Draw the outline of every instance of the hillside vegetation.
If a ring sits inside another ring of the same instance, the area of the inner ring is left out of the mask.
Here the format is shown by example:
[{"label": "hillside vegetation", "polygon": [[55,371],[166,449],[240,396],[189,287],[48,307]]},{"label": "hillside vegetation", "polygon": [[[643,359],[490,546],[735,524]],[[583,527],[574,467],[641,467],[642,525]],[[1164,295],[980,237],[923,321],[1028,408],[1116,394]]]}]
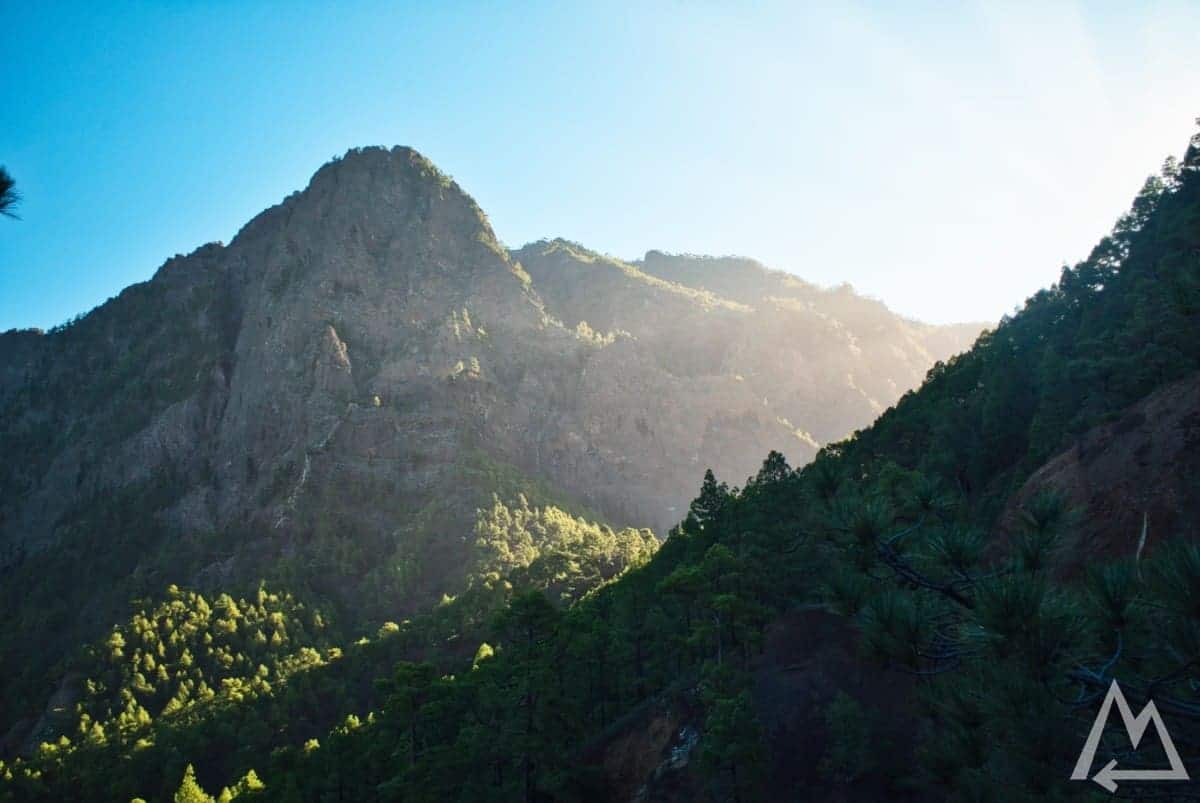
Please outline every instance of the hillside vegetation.
[{"label": "hillside vegetation", "polygon": [[[476,574],[461,595],[337,651],[312,609],[268,585],[255,600],[214,605],[196,593],[174,590],[92,647],[77,736],[1,767],[0,798],[62,800],[169,796],[242,783],[237,795],[283,800],[477,801],[602,800],[614,789],[613,747],[657,717],[673,726],[641,779],[643,800],[792,800],[799,771],[807,799],[1025,801],[1089,797],[1100,787],[1067,780],[1100,698],[1116,677],[1137,709],[1152,696],[1181,744],[1200,743],[1200,606],[1200,554],[1190,522],[1115,556],[1092,559],[1085,575],[1064,579],[1062,555],[1088,549],[1079,514],[1050,492],[1031,497],[1005,540],[991,537],[1001,511],[1032,471],[1076,438],[1166,384],[1195,375],[1200,364],[1200,142],[1194,139],[1182,162],[1170,161],[1090,255],[961,355],[934,366],[924,383],[871,426],[823,450],[798,472],[776,451],[740,489],[727,486],[710,471],[683,519],[657,550],[643,532],[590,523],[522,498],[495,501],[476,514]],[[813,616],[829,620],[828,634],[854,643],[856,673],[881,679],[903,710],[876,708],[849,677],[814,687],[803,700],[820,737],[806,765],[796,769],[796,723],[781,718],[783,677],[813,671],[809,664],[772,665],[778,642]],[[1152,745],[1135,755],[1115,741],[1102,743],[1096,764],[1164,766]],[[1122,795],[1140,796],[1136,783],[1121,781]],[[246,630],[222,633],[244,617]]]}]

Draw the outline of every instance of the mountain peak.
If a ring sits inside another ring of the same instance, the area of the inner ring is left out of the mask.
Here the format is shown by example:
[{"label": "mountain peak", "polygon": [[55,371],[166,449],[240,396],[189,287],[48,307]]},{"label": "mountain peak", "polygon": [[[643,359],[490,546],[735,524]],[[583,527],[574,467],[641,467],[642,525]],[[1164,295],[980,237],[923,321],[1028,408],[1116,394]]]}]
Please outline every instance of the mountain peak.
[{"label": "mountain peak", "polygon": [[432,161],[412,147],[396,145],[390,148],[383,146],[366,146],[349,148],[342,156],[336,156],[317,170],[310,185],[327,176],[337,177],[357,173],[368,173],[376,175],[390,175],[394,180],[427,181],[445,188],[454,183],[451,179],[436,167]]},{"label": "mountain peak", "polygon": [[352,148],[319,167],[303,190],[292,193],[279,204],[259,214],[240,231],[231,245],[269,238],[286,231],[307,239],[321,231],[332,237],[330,244],[339,248],[347,237],[358,241],[369,250],[385,248],[387,243],[408,239],[442,241],[448,238],[479,242],[496,254],[503,252],[481,207],[454,181],[434,165],[432,161],[410,146]]},{"label": "mountain peak", "polygon": [[381,202],[396,201],[404,197],[464,204],[482,221],[487,222],[483,212],[469,195],[449,176],[440,170],[433,162],[413,148],[405,146],[368,146],[351,148],[342,157],[336,157],[319,168],[303,191],[292,196],[357,194],[357,201]]}]

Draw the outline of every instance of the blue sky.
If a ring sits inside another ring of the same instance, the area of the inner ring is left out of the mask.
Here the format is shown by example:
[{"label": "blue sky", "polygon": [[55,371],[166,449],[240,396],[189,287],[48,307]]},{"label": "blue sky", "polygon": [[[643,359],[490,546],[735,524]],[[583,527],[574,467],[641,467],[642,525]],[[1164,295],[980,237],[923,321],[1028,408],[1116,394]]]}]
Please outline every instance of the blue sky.
[{"label": "blue sky", "polygon": [[6,66],[0,82],[0,157],[22,190],[21,222],[0,220],[0,328],[54,325],[147,277],[167,258],[213,240],[228,241],[248,218],[303,186],[321,163],[355,145],[408,144],[425,153],[477,198],[502,240],[514,247],[541,237],[563,236],[627,259],[648,250],[748,255],[825,285],[846,281],[906,314],[933,321],[997,318],[1056,277],[1060,264],[1083,258],[1167,154],[1180,154],[1200,112],[1200,3],[869,4],[717,3],[150,3],[20,3],[1,0]]}]

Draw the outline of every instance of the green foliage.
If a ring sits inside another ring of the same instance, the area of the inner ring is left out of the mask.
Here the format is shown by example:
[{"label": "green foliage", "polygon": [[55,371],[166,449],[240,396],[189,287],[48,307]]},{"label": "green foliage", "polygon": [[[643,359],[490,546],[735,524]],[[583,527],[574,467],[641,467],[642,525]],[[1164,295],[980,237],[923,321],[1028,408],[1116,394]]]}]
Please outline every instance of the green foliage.
[{"label": "green foliage", "polygon": [[872,740],[871,722],[862,705],[844,692],[839,691],[825,708],[824,723],[828,733],[828,746],[820,764],[821,775],[836,783],[852,783],[873,767],[873,751],[876,747]]},{"label": "green foliage", "polygon": [[271,593],[261,586],[253,601],[236,601],[225,593],[210,604],[203,595],[170,586],[166,600],[153,609],[142,607],[126,624],[115,627],[100,647],[92,650],[83,700],[78,704],[80,734],[98,725],[109,736],[131,738],[157,717],[175,715],[221,696],[239,702],[271,691],[271,684],[284,681],[291,673],[323,664],[324,656],[311,645],[323,643],[320,612],[309,612],[288,595]]},{"label": "green foliage", "polygon": [[728,501],[731,494],[728,486],[724,483],[718,483],[711,469],[707,469],[705,473],[700,494],[692,503],[690,507],[690,514],[700,526],[716,520]]},{"label": "green foliage", "polygon": [[245,800],[265,790],[265,786],[252,768],[232,787],[225,787],[216,798],[206,793],[196,780],[193,766],[188,764],[181,782],[173,797],[174,803],[227,803],[238,799]]},{"label": "green foliage", "polygon": [[[302,794],[298,779],[345,794],[351,783],[339,772],[329,773],[327,762],[346,763],[343,751],[353,750],[360,729],[375,730],[375,715],[347,726],[347,706],[394,710],[398,716],[415,716],[426,704],[437,706],[475,684],[455,684],[430,667],[378,687],[370,682],[414,644],[432,644],[474,629],[498,647],[480,646],[472,678],[493,708],[503,703],[513,686],[487,680],[509,670],[494,667],[498,659],[521,654],[504,648],[520,623],[521,603],[536,599],[513,590],[532,587],[551,592],[559,606],[647,561],[659,544],[648,530],[616,530],[573,517],[553,505],[534,509],[522,494],[512,509],[497,501],[478,515],[479,567],[467,592],[416,623],[383,623],[374,642],[364,640],[344,653],[331,645],[338,632],[327,630],[328,615],[261,586],[247,601],[223,594],[213,598],[171,586],[159,604],[142,603],[126,623],[113,628],[89,652],[79,668],[81,696],[61,741],[45,745],[36,760],[16,762],[14,783],[20,797],[62,798],[75,777],[86,776],[89,788],[140,793],[168,784],[167,774],[184,772],[179,755],[197,759],[196,766],[214,777],[234,777],[265,766],[269,784],[283,795]],[[397,729],[398,755],[407,755],[413,771],[428,772],[419,760],[427,729],[411,723]],[[520,733],[528,751],[555,752],[534,726],[515,719],[509,730]],[[553,696],[529,695],[552,721],[561,706]],[[498,621],[496,633],[487,624],[490,614],[514,595],[512,614]],[[526,682],[544,676],[535,652],[525,654]],[[529,783],[558,783],[556,771],[531,769]],[[523,544],[520,560],[501,545]],[[479,724],[481,740],[495,719]],[[501,590],[497,596],[486,593],[489,583]],[[297,767],[311,769],[314,775],[299,775]]]},{"label": "green foliage", "polygon": [[710,668],[702,685],[702,694],[706,709],[699,757],[701,766],[716,800],[751,801],[759,798],[764,790],[762,771],[767,752],[762,728],[758,720],[746,678],[740,674]]},{"label": "green foliage", "polygon": [[589,590],[648,560],[659,546],[650,530],[625,528],[618,531],[574,516],[555,506],[531,507],[524,494],[519,494],[514,505],[509,508],[495,495],[490,508],[479,511],[474,532],[477,564],[470,583],[489,586],[504,582],[511,587],[543,590],[566,602],[576,600]]},{"label": "green foliage", "polygon": [[196,781],[193,766],[188,764],[183,778],[173,797],[174,803],[214,803],[214,799],[203,790]]},{"label": "green foliage", "polygon": [[[218,741],[236,738],[228,714],[262,703],[274,704],[277,693],[300,675],[326,666],[341,653],[327,644],[321,615],[288,596],[260,587],[249,601],[222,594],[210,602],[204,595],[171,585],[158,605],[142,604],[126,623],[112,628],[107,636],[88,649],[75,669],[77,700],[60,736],[42,744],[37,756],[29,762],[19,761],[13,766],[14,781],[63,800],[79,791],[75,773],[83,770],[100,797],[127,788],[130,794],[168,782],[168,773],[182,770],[175,760],[182,743],[194,750],[207,739]],[[227,800],[262,789],[262,783],[248,766],[241,779],[216,799]],[[174,799],[214,800],[198,787],[190,764]],[[116,779],[110,778],[112,756],[119,755],[131,766]],[[217,732],[205,737],[200,731],[215,724]],[[251,726],[241,731],[249,737]]]}]

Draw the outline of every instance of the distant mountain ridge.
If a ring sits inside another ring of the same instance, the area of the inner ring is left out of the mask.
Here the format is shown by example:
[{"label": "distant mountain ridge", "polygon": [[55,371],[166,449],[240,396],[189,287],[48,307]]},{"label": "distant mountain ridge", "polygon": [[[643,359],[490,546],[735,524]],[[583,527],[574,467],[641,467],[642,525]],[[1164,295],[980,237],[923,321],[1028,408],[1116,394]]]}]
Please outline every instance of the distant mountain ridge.
[{"label": "distant mountain ridge", "polygon": [[[45,594],[46,626],[68,645],[95,635],[132,596],[152,592],[168,577],[201,585],[243,582],[281,570],[316,572],[323,594],[350,605],[369,595],[371,610],[413,610],[453,591],[472,558],[469,536],[477,509],[494,494],[537,486],[568,507],[615,522],[665,530],[680,520],[706,467],[735,482],[752,473],[772,448],[803,464],[820,445],[862,427],[919,381],[934,363],[969,345],[977,331],[916,324],[843,290],[825,291],[765,271],[755,287],[728,262],[651,254],[629,265],[558,240],[506,251],[472,198],[413,149],[365,148],[319,168],[307,188],[253,218],[228,245],[211,244],[166,262],[151,280],[131,287],[73,323],[48,333],[10,331],[0,335],[0,567],[12,595]],[[1,649],[4,676],[28,658],[31,671],[60,653],[51,645],[42,656]],[[324,570],[332,553],[351,555],[337,571]],[[67,579],[86,570],[88,595]],[[0,621],[16,643],[23,629]],[[15,602],[0,617],[21,616]]]},{"label": "distant mountain ridge", "polygon": [[964,342],[969,345],[988,324],[981,322],[966,322],[943,325],[928,324],[892,313],[881,300],[858,294],[847,282],[831,288],[820,287],[790,273],[765,266],[753,259],[745,257],[673,254],[652,250],[633,264],[644,272],[676,283],[711,291],[720,296],[752,305],[767,301],[787,299],[802,302],[811,308],[842,321],[865,324],[871,321],[890,324],[906,340],[914,341],[936,360],[964,350]]},{"label": "distant mountain ridge", "polygon": [[[626,332],[652,346],[664,373],[708,383],[731,377],[752,389],[763,410],[805,444],[798,451],[784,438],[772,446],[803,462],[810,458],[814,446],[839,440],[882,412],[906,390],[917,386],[932,364],[962,350],[983,328],[981,324],[938,327],[909,321],[890,312],[882,303],[856,295],[847,288],[824,290],[780,271],[770,271],[751,259],[699,257],[650,251],[642,262],[626,263],[562,240],[530,244],[513,254],[531,276],[548,309],[571,328],[583,321],[594,329]],[[752,474],[759,462],[751,457],[724,475],[736,480]],[[688,442],[682,432],[675,442]]]}]

